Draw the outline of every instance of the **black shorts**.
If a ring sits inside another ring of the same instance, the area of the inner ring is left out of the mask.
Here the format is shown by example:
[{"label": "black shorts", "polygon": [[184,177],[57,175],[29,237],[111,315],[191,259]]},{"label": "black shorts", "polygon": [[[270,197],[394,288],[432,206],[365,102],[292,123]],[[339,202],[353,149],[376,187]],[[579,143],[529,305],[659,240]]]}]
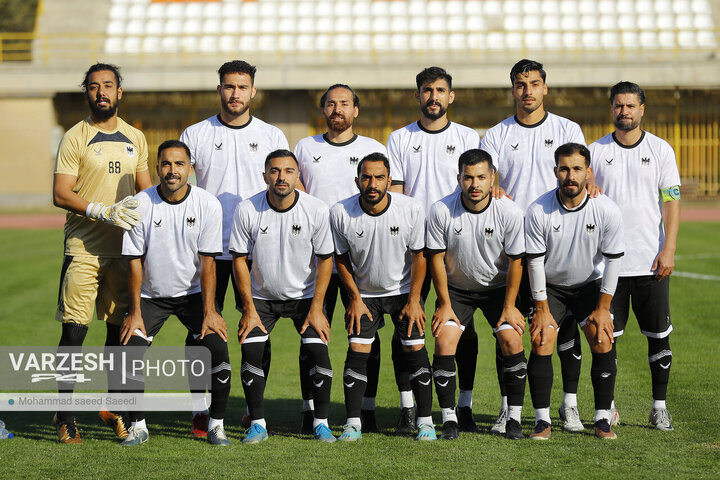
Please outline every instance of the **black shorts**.
[{"label": "black shorts", "polygon": [[550,312],[561,330],[564,325],[571,328],[576,328],[573,323],[577,323],[580,327],[583,327],[588,316],[596,309],[600,295],[601,280],[599,279],[578,287],[566,287],[547,285],[547,295]]},{"label": "black shorts", "polygon": [[505,287],[482,291],[466,291],[448,286],[448,291],[452,309],[457,316],[460,323],[460,328],[464,331],[469,326],[474,324],[474,313],[479,308],[482,312],[494,333],[507,328],[512,329],[511,325],[503,324],[498,330],[495,327],[502,314],[505,298]]},{"label": "black shorts", "polygon": [[630,303],[637,319],[642,334],[648,337],[658,339],[667,337],[673,329],[670,318],[669,295],[669,277],[659,281],[652,275],[647,276],[627,277],[619,277],[617,288],[611,304],[611,310],[614,315],[615,336],[623,335],[629,316]]},{"label": "black shorts", "polygon": [[[257,327],[252,330],[246,338],[244,343],[254,343],[267,341],[273,329],[279,318],[284,317],[291,319],[298,333],[304,323],[312,303],[312,298],[285,301],[277,300],[270,301],[253,298],[254,306],[267,333],[266,335]],[[324,343],[314,329],[311,327],[305,330],[301,335],[302,343]]]},{"label": "black shorts", "polygon": [[374,321],[370,321],[368,317],[363,315],[361,319],[361,331],[359,335],[353,333],[348,335],[349,343],[370,344],[374,341],[375,334],[378,330],[384,327],[384,314],[390,315],[395,327],[395,330],[403,346],[418,345],[424,345],[425,341],[425,337],[424,333],[419,331],[416,325],[413,325],[410,337],[407,336],[407,330],[409,321],[406,319],[400,320],[399,317],[408,300],[408,294],[395,295],[397,296],[362,298],[363,301],[372,315]]},{"label": "black shorts", "polygon": [[152,341],[153,337],[158,333],[170,315],[176,315],[181,322],[195,338],[199,337],[202,327],[204,317],[202,296],[201,292],[181,297],[171,298],[141,298],[141,311],[144,322],[147,340]]}]

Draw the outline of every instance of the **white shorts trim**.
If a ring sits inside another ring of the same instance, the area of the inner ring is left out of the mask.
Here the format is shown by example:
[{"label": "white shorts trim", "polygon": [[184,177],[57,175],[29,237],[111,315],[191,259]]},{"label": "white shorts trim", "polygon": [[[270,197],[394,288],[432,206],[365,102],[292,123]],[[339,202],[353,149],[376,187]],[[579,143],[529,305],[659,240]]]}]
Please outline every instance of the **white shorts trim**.
[{"label": "white shorts trim", "polygon": [[425,343],[425,339],[423,338],[421,339],[420,339],[401,340],[401,345],[405,346],[420,345],[424,345]]},{"label": "white shorts trim", "polygon": [[458,323],[453,320],[447,320],[444,325],[445,326],[453,326],[461,329],[461,331],[464,331],[466,327]]},{"label": "white shorts trim", "polygon": [[369,339],[368,338],[356,337],[350,337],[349,339],[349,343],[363,344],[365,345],[372,344],[374,341],[374,337]]},{"label": "white shorts trim", "polygon": [[666,331],[658,333],[653,332],[649,332],[641,330],[641,333],[647,337],[651,338],[660,339],[667,337],[671,333],[673,329],[672,325],[670,325],[668,329]]},{"label": "white shorts trim", "polygon": [[260,343],[265,342],[269,339],[269,335],[264,335],[262,336],[250,337],[246,337],[246,339],[242,342],[243,344],[250,343]]},{"label": "white shorts trim", "polygon": [[516,330],[512,326],[506,323],[505,323],[500,326],[501,327],[495,328],[493,328],[493,333],[496,333],[503,330]]},{"label": "white shorts trim", "polygon": [[327,344],[319,338],[301,338],[301,343],[304,344]]},{"label": "white shorts trim", "polygon": [[135,329],[133,333],[138,336],[139,336],[147,341],[151,343],[153,340],[154,336],[148,336],[144,335],[140,329]]}]

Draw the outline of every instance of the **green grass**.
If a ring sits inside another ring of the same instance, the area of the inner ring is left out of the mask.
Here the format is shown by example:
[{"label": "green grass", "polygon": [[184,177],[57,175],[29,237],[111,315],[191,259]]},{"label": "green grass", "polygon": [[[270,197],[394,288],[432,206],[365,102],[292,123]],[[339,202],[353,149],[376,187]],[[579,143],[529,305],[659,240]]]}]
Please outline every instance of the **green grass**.
[{"label": "green grass", "polygon": [[[240,419],[245,406],[237,369],[240,362],[240,345],[231,341],[231,360],[236,369],[226,425],[234,446],[222,449],[188,439],[189,413],[148,412],[151,442],[133,450],[121,448],[93,412],[78,413],[85,443],[81,446],[57,445],[50,412],[0,413],[17,438],[0,441],[0,467],[4,478],[96,478],[102,476],[139,475],[152,478],[219,478],[223,477],[306,478],[436,478],[440,477],[537,478],[670,478],[720,478],[720,402],[718,372],[720,365],[720,334],[716,324],[720,282],[677,277],[672,280],[671,297],[674,331],[671,340],[674,356],[668,399],[676,432],[664,433],[648,428],[647,417],[650,406],[650,385],[646,342],[632,321],[619,344],[619,364],[616,397],[623,423],[616,428],[619,438],[613,442],[598,442],[587,428],[585,434],[566,434],[556,427],[550,442],[510,441],[485,434],[464,434],[455,442],[419,443],[389,434],[398,412],[398,398],[390,362],[388,326],[382,332],[382,366],[377,413],[384,435],[367,435],[357,444],[324,445],[295,434],[299,426],[301,405],[297,370],[298,338],[289,320],[281,322],[273,333],[273,362],[266,394],[266,418],[278,435],[257,446],[241,446]],[[0,257],[0,342],[4,345],[56,345],[61,331],[54,317],[62,249],[62,231],[5,231],[0,231],[3,248]],[[715,275],[720,271],[720,223],[682,223],[676,270]],[[476,318],[481,343],[475,387],[475,416],[484,432],[495,418],[499,404],[494,366],[494,346],[486,321],[478,314]],[[341,371],[347,346],[339,311],[334,323],[330,348],[336,379],[333,386],[330,419],[337,434],[345,418],[342,386],[337,373]],[[585,356],[579,392],[580,414],[588,422],[593,414],[588,355]],[[156,345],[182,345],[185,333],[178,321],[170,320],[157,338]],[[85,343],[100,346],[104,341],[104,325],[94,321]],[[557,408],[561,399],[560,370],[556,360],[552,407]],[[523,420],[526,435],[534,419],[528,391]],[[226,319],[233,330],[240,315],[227,310]],[[434,418],[439,423],[439,411],[435,403]]]}]

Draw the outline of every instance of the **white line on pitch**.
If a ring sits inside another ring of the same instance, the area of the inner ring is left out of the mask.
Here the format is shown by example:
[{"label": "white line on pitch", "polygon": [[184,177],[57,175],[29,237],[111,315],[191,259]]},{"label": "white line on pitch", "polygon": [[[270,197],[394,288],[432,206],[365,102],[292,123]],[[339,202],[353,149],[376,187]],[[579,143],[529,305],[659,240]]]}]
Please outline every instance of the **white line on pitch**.
[{"label": "white line on pitch", "polygon": [[720,276],[712,275],[701,274],[689,272],[674,271],[671,276],[676,276],[696,279],[716,281],[720,281]]}]

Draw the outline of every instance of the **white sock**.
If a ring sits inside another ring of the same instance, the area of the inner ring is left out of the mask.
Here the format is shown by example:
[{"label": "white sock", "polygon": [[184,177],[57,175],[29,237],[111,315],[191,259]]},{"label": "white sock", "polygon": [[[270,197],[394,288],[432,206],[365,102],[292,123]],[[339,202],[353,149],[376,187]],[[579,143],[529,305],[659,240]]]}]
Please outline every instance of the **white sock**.
[{"label": "white sock", "polygon": [[472,408],[472,390],[460,390],[458,398],[458,407],[468,407]]},{"label": "white sock", "polygon": [[550,411],[549,407],[547,408],[543,408],[535,409],[536,423],[540,421],[541,420],[548,422],[546,423],[551,423],[550,415]]},{"label": "white sock", "polygon": [[597,422],[602,419],[605,419],[609,424],[610,422],[610,410],[596,410],[593,422]]},{"label": "white sock", "polygon": [[562,407],[568,408],[571,407],[577,407],[577,394],[575,393],[568,393],[564,392],[563,396]]},{"label": "white sock", "polygon": [[370,410],[374,411],[375,409],[375,397],[362,397],[362,402],[361,409],[364,410]]},{"label": "white sock", "polygon": [[442,422],[444,423],[449,421],[453,421],[457,423],[457,418],[455,410],[455,408],[441,408],[442,416]]},{"label": "white sock", "polygon": [[264,429],[268,428],[266,426],[266,422],[264,418],[260,419],[254,420],[251,420],[251,426],[255,424],[260,424]]},{"label": "white sock", "polygon": [[508,409],[508,417],[513,419],[520,423],[521,422],[521,418],[522,406],[509,406]]},{"label": "white sock", "polygon": [[666,409],[666,401],[664,400],[653,400],[653,409]]},{"label": "white sock", "polygon": [[414,401],[412,391],[401,391],[400,394],[400,398],[401,408],[410,408],[414,406]]},{"label": "white sock", "polygon": [[323,419],[315,418],[313,420],[313,429],[317,427],[318,425],[323,424],[329,427],[328,423],[327,418]]},{"label": "white sock", "polygon": [[143,419],[138,421],[134,421],[131,423],[131,427],[144,430],[147,430],[146,423],[145,419]]},{"label": "white sock", "polygon": [[508,401],[507,396],[502,396],[501,399],[501,410],[508,410]]},{"label": "white sock", "polygon": [[356,426],[357,427],[361,427],[361,419],[358,417],[349,417],[348,419],[347,417],[346,425]]},{"label": "white sock", "polygon": [[303,412],[308,411],[314,411],[314,403],[313,399],[308,399],[310,400],[303,400],[303,408],[302,406]]},{"label": "white sock", "polygon": [[220,427],[224,428],[224,419],[217,419],[210,417],[208,427],[208,431],[212,430],[214,428],[219,425]]},{"label": "white sock", "polygon": [[418,426],[423,425],[434,425],[433,421],[432,416],[428,416],[426,417],[418,417],[417,420],[417,424]]}]

